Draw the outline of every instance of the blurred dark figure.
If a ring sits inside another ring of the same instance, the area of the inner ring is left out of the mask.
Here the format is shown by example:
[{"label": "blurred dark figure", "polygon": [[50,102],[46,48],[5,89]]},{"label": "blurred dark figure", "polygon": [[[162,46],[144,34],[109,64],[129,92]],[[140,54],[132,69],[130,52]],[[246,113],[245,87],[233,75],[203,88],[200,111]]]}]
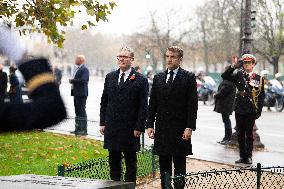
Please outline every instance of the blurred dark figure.
[{"label": "blurred dark figure", "polygon": [[215,104],[214,111],[215,111],[222,114],[222,118],[224,125],[225,130],[225,134],[224,138],[220,141],[218,143],[225,145],[230,141],[232,134],[232,130],[230,116],[231,115],[233,111],[233,107],[235,102],[236,88],[235,84],[229,80],[223,79],[223,80],[220,84],[217,92],[214,96],[215,100]]},{"label": "blurred dark figure", "polygon": [[146,75],[149,85],[149,96],[150,96],[153,83],[153,80],[154,76],[152,71],[150,70],[151,71],[147,71],[147,75]]},{"label": "blurred dark figure", "polygon": [[14,66],[10,66],[9,69],[10,74],[9,77],[10,86],[9,93],[10,102],[13,104],[21,104],[23,103],[22,94],[21,85],[17,76],[15,72],[16,72],[17,68]]},{"label": "blurred dark figure", "polygon": [[142,72],[140,66],[135,66],[134,69],[136,72],[141,73]]},{"label": "blurred dark figure", "polygon": [[4,103],[4,100],[7,92],[7,88],[8,78],[6,72],[3,71],[3,64],[0,64],[0,105]]},{"label": "blurred dark figure", "polygon": [[55,65],[54,64],[53,72],[53,76],[54,74],[55,81],[58,86],[59,87],[61,83],[62,75],[62,70],[57,67],[59,66]]}]

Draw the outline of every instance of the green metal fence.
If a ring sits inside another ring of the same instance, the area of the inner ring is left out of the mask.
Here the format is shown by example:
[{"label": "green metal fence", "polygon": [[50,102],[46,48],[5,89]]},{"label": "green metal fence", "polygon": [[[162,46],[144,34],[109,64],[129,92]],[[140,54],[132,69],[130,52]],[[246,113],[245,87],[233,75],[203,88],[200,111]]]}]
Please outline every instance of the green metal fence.
[{"label": "green metal fence", "polygon": [[284,167],[261,167],[261,163],[257,163],[257,167],[241,168],[229,170],[224,169],[220,170],[212,170],[204,172],[191,173],[181,176],[171,177],[169,173],[166,173],[165,186],[166,189],[172,189],[173,187],[176,189],[190,188],[199,189],[280,189],[284,188]]},{"label": "green metal fence", "polygon": [[[110,179],[108,157],[101,157],[103,158],[99,158],[71,165],[62,165],[58,166],[58,176],[74,177],[85,178],[101,179],[105,179],[109,180]],[[147,176],[151,176],[155,177],[156,172],[159,168],[158,161],[158,157],[152,154],[152,148],[149,149],[144,149],[141,151],[137,153],[137,176],[138,178],[142,178]],[[125,163],[126,162],[122,161],[122,165],[123,173],[125,173]]]}]

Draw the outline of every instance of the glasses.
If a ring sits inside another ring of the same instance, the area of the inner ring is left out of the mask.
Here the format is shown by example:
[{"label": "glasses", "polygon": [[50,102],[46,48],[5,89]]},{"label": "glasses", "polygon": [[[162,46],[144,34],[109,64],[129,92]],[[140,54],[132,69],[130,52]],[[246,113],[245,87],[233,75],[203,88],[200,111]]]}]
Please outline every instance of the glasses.
[{"label": "glasses", "polygon": [[127,59],[128,58],[133,58],[129,56],[117,56],[117,60]]}]

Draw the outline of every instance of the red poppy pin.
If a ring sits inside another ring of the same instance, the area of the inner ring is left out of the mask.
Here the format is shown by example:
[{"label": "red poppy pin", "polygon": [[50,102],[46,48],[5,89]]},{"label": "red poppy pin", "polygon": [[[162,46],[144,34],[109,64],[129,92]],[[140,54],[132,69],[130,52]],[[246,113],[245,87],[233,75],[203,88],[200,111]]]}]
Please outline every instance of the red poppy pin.
[{"label": "red poppy pin", "polygon": [[136,74],[132,74],[130,78],[130,80],[134,80],[136,76],[134,75]]},{"label": "red poppy pin", "polygon": [[252,74],[252,78],[255,78],[256,77],[256,73],[254,71]]}]

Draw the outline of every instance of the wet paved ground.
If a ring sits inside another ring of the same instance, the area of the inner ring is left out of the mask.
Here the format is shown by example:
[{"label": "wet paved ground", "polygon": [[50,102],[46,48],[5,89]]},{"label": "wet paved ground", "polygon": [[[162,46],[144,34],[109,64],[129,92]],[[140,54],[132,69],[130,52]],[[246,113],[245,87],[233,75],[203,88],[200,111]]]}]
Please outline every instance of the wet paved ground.
[{"label": "wet paved ground", "polygon": [[[237,149],[232,149],[216,143],[223,138],[224,130],[221,115],[217,113],[213,112],[213,106],[209,106],[203,105],[200,101],[199,105],[197,125],[197,130],[194,132],[192,137],[194,158],[224,163],[229,164],[233,164],[239,157]],[[259,162],[265,166],[284,166],[284,113],[274,112],[276,111],[268,112],[265,106],[262,116],[257,120],[258,132],[261,138],[261,142],[265,145],[265,149],[262,151],[253,152],[253,165]],[[103,87],[103,80],[98,78],[91,78],[89,86],[89,96],[87,102],[87,110],[88,120],[92,120],[88,124],[88,129],[89,137],[101,140],[103,140],[102,136],[99,133],[99,115],[100,99]],[[67,79],[65,79],[60,87],[60,89],[66,105],[69,117],[74,118],[73,98],[70,95],[70,86],[67,81]],[[67,119],[67,120],[50,129],[55,132],[68,133],[74,130],[74,119]],[[150,145],[154,142],[145,136],[145,145]],[[233,127],[235,122],[234,115],[232,115],[231,119]]]}]

